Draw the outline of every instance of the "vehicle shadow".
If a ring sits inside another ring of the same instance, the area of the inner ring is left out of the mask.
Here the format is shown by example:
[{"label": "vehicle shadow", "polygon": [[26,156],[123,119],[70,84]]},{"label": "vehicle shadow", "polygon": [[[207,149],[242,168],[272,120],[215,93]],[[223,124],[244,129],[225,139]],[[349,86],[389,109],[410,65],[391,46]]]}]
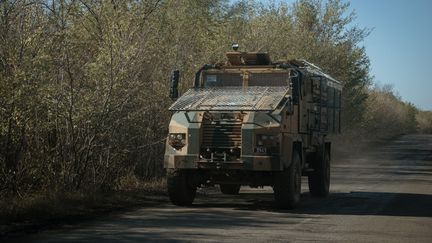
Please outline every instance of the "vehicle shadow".
[{"label": "vehicle shadow", "polygon": [[[177,207],[165,204],[152,210],[135,211],[118,217],[81,226],[78,230],[68,231],[55,237],[48,236],[36,238],[35,242],[99,242],[136,241],[167,242],[190,241],[207,241],[209,237],[215,239],[221,236],[219,232],[223,231],[232,236],[238,235],[237,230],[243,230],[254,237],[252,229],[260,229],[260,234],[267,232],[270,234],[260,237],[270,237],[275,229],[281,230],[280,226],[295,225],[304,222],[317,231],[324,222],[322,221],[323,215],[374,215],[397,216],[432,217],[432,195],[401,193],[377,192],[364,192],[334,193],[325,198],[313,198],[307,193],[303,194],[301,206],[293,210],[278,210],[274,208],[272,194],[267,192],[259,193],[252,193],[246,192],[237,196],[214,194],[198,197],[196,203],[189,207]],[[244,236],[240,238],[232,238],[233,242],[237,240],[244,240]],[[308,222],[304,219],[314,219]],[[319,233],[325,234],[325,230]],[[293,236],[296,231],[292,231]]]},{"label": "vehicle shadow", "polygon": [[296,214],[339,215],[370,215],[393,216],[428,217],[432,217],[432,195],[425,194],[402,193],[353,191],[348,193],[332,193],[326,198],[314,198],[308,193],[302,194],[302,201],[298,208],[291,210],[279,210],[275,208],[273,194],[269,193],[244,193],[237,196],[229,196],[233,199],[228,199],[228,197],[223,195],[214,195],[215,199],[210,197],[205,200],[201,200],[193,206],[199,208],[212,207],[233,208],[237,210],[263,210],[277,212],[282,212]]}]

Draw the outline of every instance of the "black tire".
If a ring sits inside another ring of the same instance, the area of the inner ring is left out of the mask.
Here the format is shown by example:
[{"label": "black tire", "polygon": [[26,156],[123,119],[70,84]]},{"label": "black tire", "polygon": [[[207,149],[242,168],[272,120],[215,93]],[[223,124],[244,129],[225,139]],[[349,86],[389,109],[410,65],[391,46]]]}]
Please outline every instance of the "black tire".
[{"label": "black tire", "polygon": [[241,186],[237,184],[220,184],[220,186],[219,186],[222,193],[222,194],[233,195],[238,195],[240,190],[240,188]]},{"label": "black tire", "polygon": [[196,186],[192,185],[189,177],[190,173],[186,170],[174,169],[167,169],[167,185],[168,193],[170,200],[174,205],[181,206],[187,206],[191,205],[194,200],[196,193]]},{"label": "black tire", "polygon": [[309,190],[311,195],[315,197],[324,197],[328,196],[329,192],[330,182],[330,160],[329,156],[327,152],[325,152],[322,156],[318,156],[316,163],[314,166],[314,170],[308,177]]},{"label": "black tire", "polygon": [[301,172],[302,174],[300,157],[297,151],[294,151],[292,162],[289,168],[281,172],[276,176],[273,188],[275,201],[277,207],[283,209],[292,209],[299,205],[301,193]]}]

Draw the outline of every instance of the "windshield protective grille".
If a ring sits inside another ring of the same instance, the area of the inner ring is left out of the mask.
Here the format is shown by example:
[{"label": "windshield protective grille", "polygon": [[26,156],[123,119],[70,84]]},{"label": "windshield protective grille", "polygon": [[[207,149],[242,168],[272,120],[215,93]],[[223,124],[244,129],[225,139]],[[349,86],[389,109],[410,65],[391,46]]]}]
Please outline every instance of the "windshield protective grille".
[{"label": "windshield protective grille", "polygon": [[285,86],[275,87],[220,87],[202,88],[190,89],[173,104],[169,109],[173,111],[205,111],[209,110],[216,111],[259,111],[274,111],[287,93],[289,88]]}]

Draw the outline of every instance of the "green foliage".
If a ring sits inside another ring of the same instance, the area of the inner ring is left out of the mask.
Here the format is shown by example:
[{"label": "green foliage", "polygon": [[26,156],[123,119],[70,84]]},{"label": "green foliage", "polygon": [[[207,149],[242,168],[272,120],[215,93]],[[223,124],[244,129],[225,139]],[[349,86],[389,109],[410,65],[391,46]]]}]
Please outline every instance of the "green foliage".
[{"label": "green foliage", "polygon": [[418,131],[422,133],[428,134],[432,134],[432,111],[419,111],[416,115],[416,120],[418,124]]},{"label": "green foliage", "polygon": [[388,138],[396,135],[412,133],[416,131],[417,123],[416,117],[417,109],[413,104],[402,102],[400,97],[398,97],[392,89],[392,87],[387,85],[382,87],[376,87],[369,91],[369,96],[365,103],[367,108],[365,116],[363,120],[363,131],[367,136],[371,136],[374,138]]},{"label": "green foliage", "polygon": [[[416,110],[412,105],[401,102],[397,96],[382,90],[370,89],[369,59],[360,43],[369,34],[369,30],[355,26],[355,14],[347,12],[348,4],[338,0],[299,0],[294,5],[270,3],[266,5],[252,1],[204,0],[93,1],[87,0],[72,1],[66,0],[20,0],[0,2],[0,193],[18,194],[34,190],[74,191],[78,190],[119,188],[124,183],[123,178],[132,171],[143,179],[162,175],[163,144],[170,115],[167,108],[171,102],[167,97],[169,72],[175,68],[181,69],[181,91],[191,86],[195,71],[205,63],[224,61],[224,54],[233,42],[239,42],[243,51],[269,51],[274,59],[306,59],[317,64],[344,83],[343,102],[343,123],[345,131],[356,129],[372,133],[382,129],[386,135],[398,132],[412,132]],[[423,113],[419,117],[419,126],[425,127]],[[404,129],[398,130],[388,122],[393,121]]]}]

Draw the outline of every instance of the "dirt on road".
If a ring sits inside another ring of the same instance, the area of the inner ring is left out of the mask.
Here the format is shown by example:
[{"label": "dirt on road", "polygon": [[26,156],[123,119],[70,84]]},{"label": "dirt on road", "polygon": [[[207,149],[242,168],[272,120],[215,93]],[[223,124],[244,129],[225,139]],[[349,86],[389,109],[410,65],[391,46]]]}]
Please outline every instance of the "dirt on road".
[{"label": "dirt on road", "polygon": [[254,189],[243,187],[239,196],[228,196],[209,190],[206,195],[199,196],[192,207],[177,207],[170,204],[167,199],[153,206],[115,215],[110,215],[94,221],[66,226],[56,230],[49,230],[19,238],[14,240],[25,242],[112,242],[196,241],[233,242],[304,242],[308,241],[329,242],[432,242],[432,135],[409,135],[385,145],[342,160],[332,161],[332,180],[330,197],[322,199],[312,198],[307,191],[307,178],[303,178],[301,206],[294,210],[274,210],[272,188]]}]

